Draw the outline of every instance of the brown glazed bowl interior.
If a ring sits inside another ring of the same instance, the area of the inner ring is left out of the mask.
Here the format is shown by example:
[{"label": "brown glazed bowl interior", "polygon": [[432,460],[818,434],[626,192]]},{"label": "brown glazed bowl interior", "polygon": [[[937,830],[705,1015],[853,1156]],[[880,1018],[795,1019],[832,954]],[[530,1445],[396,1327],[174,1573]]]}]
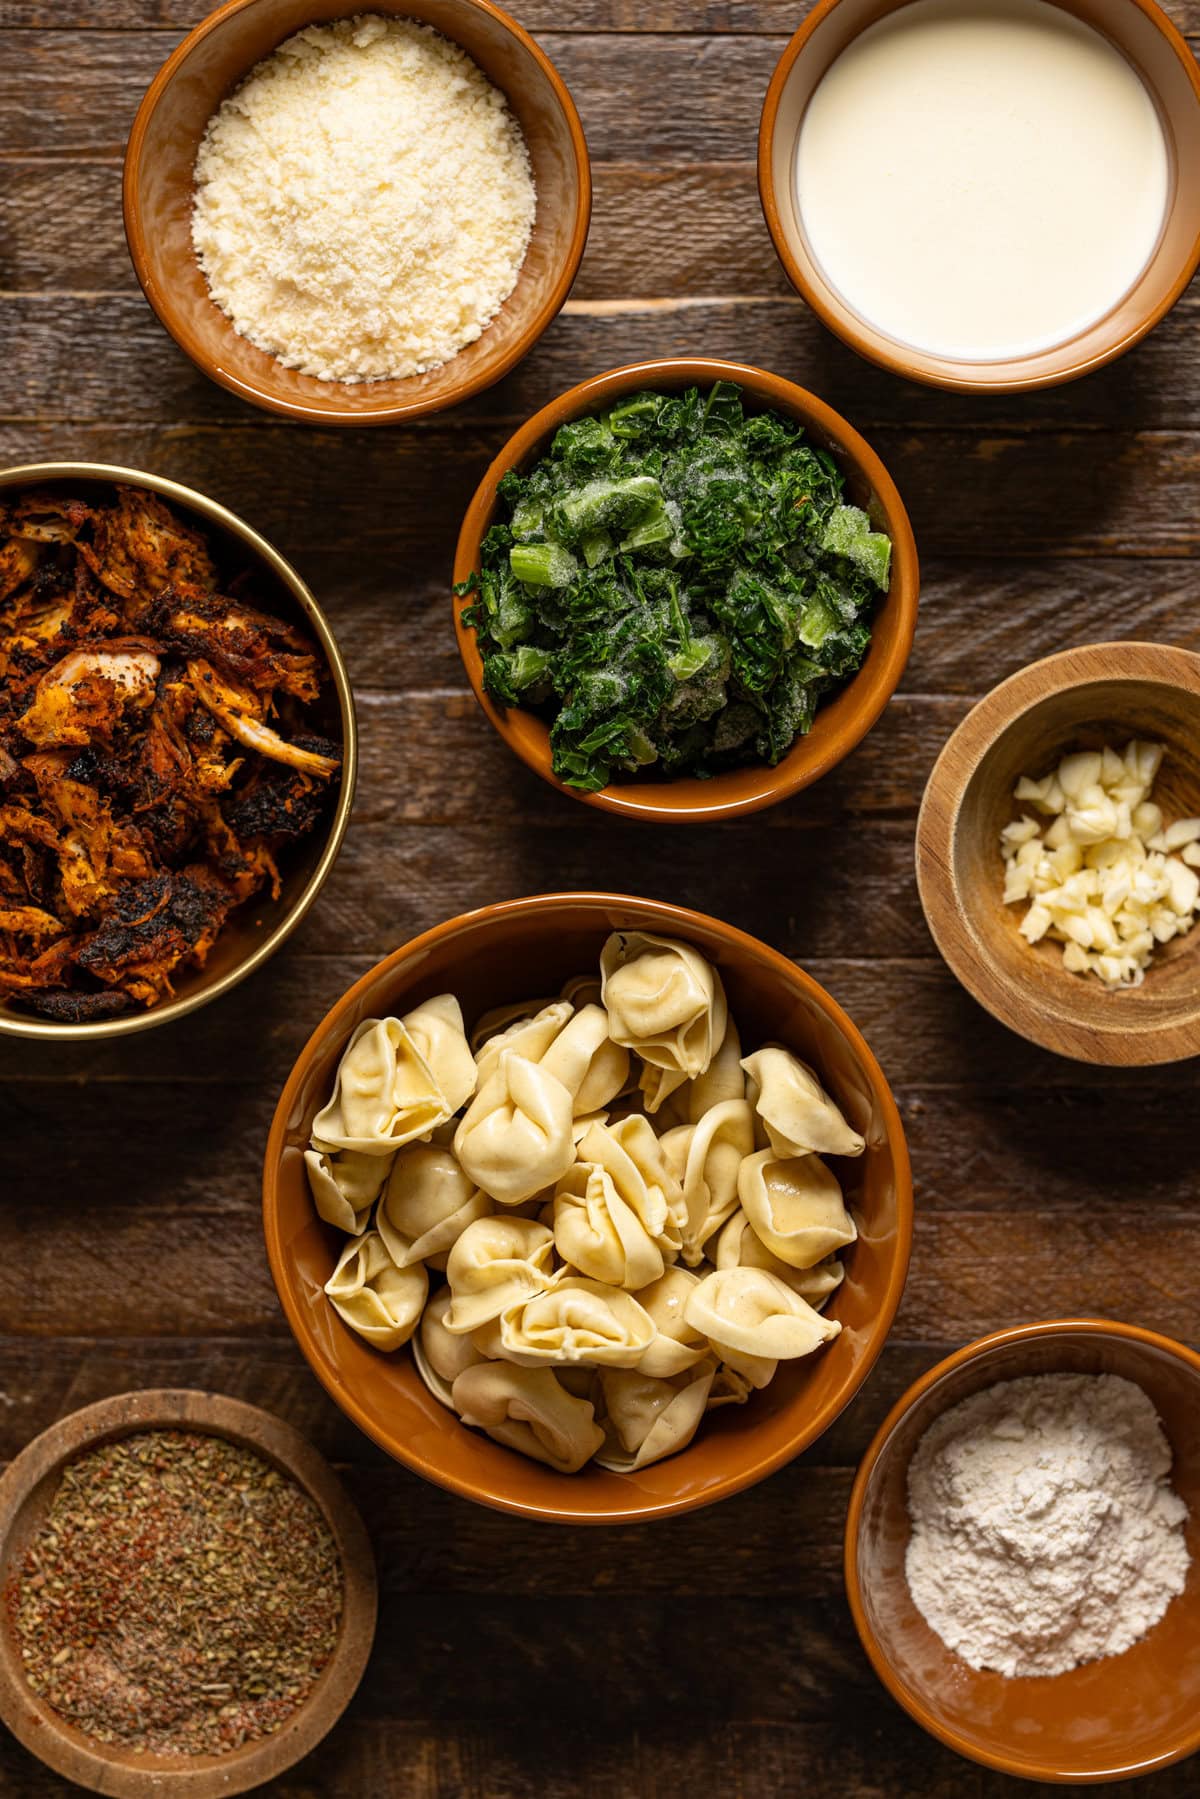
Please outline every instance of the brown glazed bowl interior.
[{"label": "brown glazed bowl interior", "polygon": [[1168,148],[1168,208],[1156,249],[1135,284],[1106,315],[1065,342],[1028,355],[992,361],[966,361],[921,350],[894,338],[853,309],[829,281],[808,246],[796,201],[793,162],[804,112],[823,76],[846,47],[873,24],[905,4],[907,0],[821,0],[789,41],[769,85],[760,125],[758,151],[759,192],[768,227],[788,278],[827,326],[863,357],[910,379],[950,389],[997,393],[1039,388],[1072,380],[1118,357],[1150,331],[1181,295],[1200,260],[1200,73],[1185,41],[1153,0],[1052,0],[1108,39],[1136,69],[1156,105]]},{"label": "brown glazed bowl interior", "polygon": [[849,423],[821,400],[783,378],[748,365],[705,358],[671,358],[628,365],[586,380],[538,412],[509,440],[485,474],[464,519],[457,546],[454,580],[461,583],[479,569],[482,541],[497,515],[497,485],[508,469],[526,467],[544,453],[555,431],[565,422],[603,409],[624,395],[644,389],[678,391],[723,380],[737,383],[746,393],[751,411],[771,409],[799,420],[811,442],[833,454],[846,479],[847,497],[870,514],[874,528],[888,533],[893,545],[890,584],[875,613],[871,644],[863,666],[838,694],[819,706],[813,728],[772,768],[760,763],[707,778],[633,779],[587,794],[562,784],[552,772],[549,728],[534,712],[497,705],[483,690],[483,666],[474,631],[461,623],[462,601],[455,600],[455,627],[468,678],[485,715],[514,752],[549,784],[580,801],[628,817],[687,823],[747,814],[778,802],[824,776],[854,749],[880,716],[904,672],[916,625],[919,589],[917,551],[906,509],[882,462]]},{"label": "brown glazed bowl interior", "polygon": [[123,1036],[162,1025],[225,993],[262,965],[296,928],[316,898],[338,854],[352,810],[357,764],[357,731],[351,686],[333,634],[310,590],[290,564],[243,520],[200,493],[146,472],[90,463],[45,463],[0,470],[0,497],[12,489],[49,488],[86,496],[110,490],[114,482],[154,492],[207,537],[220,573],[229,577],[242,573],[251,576],[245,595],[261,607],[303,627],[313,637],[329,678],[309,714],[319,732],[342,746],[343,767],[324,819],[308,837],[280,856],[282,891],[277,901],[262,893],[235,911],[216,940],[202,970],[181,970],[174,980],[174,996],[156,1006],[107,1020],[70,1025],[26,1015],[0,1001],[0,1034],[77,1041]]},{"label": "brown glazed bowl interior", "polygon": [[[739,1491],[778,1468],[817,1439],[862,1385],[887,1336],[904,1284],[912,1232],[911,1179],[902,1126],[884,1076],[854,1025],[816,982],[778,953],[720,921],[674,906],[609,894],[542,895],[483,908],[435,928],[378,964],[327,1015],[299,1057],[275,1112],[264,1167],[264,1222],[269,1264],[289,1323],[312,1368],[336,1402],[383,1449],[427,1479],[476,1501],[524,1516],[580,1523],[622,1523],[687,1511]],[[633,926],[684,939],[717,964],[746,1049],[766,1039],[778,1039],[814,1065],[869,1147],[861,1158],[836,1164],[861,1234],[845,1260],[846,1277],[828,1309],[844,1328],[819,1354],[781,1366],[775,1379],[743,1407],[729,1406],[708,1414],[690,1448],[634,1474],[616,1474],[593,1466],[566,1476],[509,1450],[464,1425],[424,1387],[407,1349],[380,1354],[341,1322],[322,1292],[344,1238],[317,1218],[302,1163],[314,1115],[330,1094],[338,1060],[354,1027],[365,1018],[401,1013],[440,991],[454,992],[469,1026],[488,1006],[556,991],[571,974],[594,970],[610,930]]]},{"label": "brown glazed bowl interior", "polygon": [[362,1520],[329,1465],[293,1428],[260,1409],[219,1395],[181,1389],[155,1389],[127,1393],[95,1403],[58,1421],[26,1447],[0,1478],[0,1591],[13,1580],[59,1489],[64,1469],[84,1454],[142,1431],[169,1429],[216,1435],[251,1451],[300,1486],[317,1507],[337,1546],[344,1576],[344,1607],[334,1651],[308,1697],[278,1731],[220,1755],[175,1756],[139,1754],[87,1735],[36,1696],[25,1682],[20,1652],[5,1609],[0,1606],[0,1716],[24,1746],[59,1774],[110,1799],[149,1799],[168,1792],[184,1799],[210,1799],[243,1793],[292,1767],[326,1735],[352,1698],[366,1668],[375,1630],[377,1598],[374,1558]]},{"label": "brown glazed bowl interior", "polygon": [[1071,649],[1029,666],[999,685],[970,713],[945,745],[927,784],[917,827],[916,862],[920,896],[934,941],[956,976],[1003,1024],[1042,1046],[1086,1062],[1122,1065],[1163,1063],[1200,1054],[1200,926],[1156,949],[1142,986],[1110,993],[1094,975],[1076,976],[1062,966],[1062,946],[1046,939],[1031,947],[1018,931],[1027,905],[1004,903],[1000,832],[1007,823],[1032,809],[1013,801],[1019,776],[1042,777],[1071,749],[1122,747],[1133,737],[1162,742],[1167,750],[1152,794],[1167,820],[1200,815],[1200,655],[1164,645],[1119,642]]},{"label": "brown glazed bowl interior", "polygon": [[[211,378],[253,404],[314,423],[368,425],[421,416],[457,403],[494,383],[524,356],[561,308],[582,258],[590,214],[590,174],[585,140],[573,102],[546,55],[516,22],[488,0],[380,0],[363,9],[340,0],[228,0],[186,36],[154,79],[137,114],[126,151],[123,192],[126,231],[134,267],[150,305],[183,350]],[[207,122],[230,91],[281,42],[304,27],[350,16],[358,9],[427,23],[466,51],[507,98],[525,136],[538,192],[534,232],[515,290],[479,339],[445,364],[420,376],[361,383],[328,382],[289,368],[242,337],[211,299],[191,243],[193,165]]]},{"label": "brown glazed bowl interior", "polygon": [[[1013,1776],[1082,1785],[1148,1773],[1200,1748],[1200,1357],[1175,1341],[1135,1327],[1095,1319],[1027,1324],[974,1342],[930,1370],[901,1398],[881,1427],[855,1477],[846,1530],[846,1579],[853,1618],[876,1672],[898,1702],[926,1729],[957,1752]],[[1187,1540],[1191,1562],[1185,1591],[1173,1600],[1161,1621],[1128,1651],[1054,1677],[1010,1679],[992,1671],[977,1672],[947,1647],[916,1610],[907,1585],[905,1561],[908,1540],[907,1471],[916,1443],[946,1409],[995,1382],[1045,1373],[1113,1374],[1142,1386],[1159,1414],[1174,1454],[1171,1482],[1188,1506]]]}]

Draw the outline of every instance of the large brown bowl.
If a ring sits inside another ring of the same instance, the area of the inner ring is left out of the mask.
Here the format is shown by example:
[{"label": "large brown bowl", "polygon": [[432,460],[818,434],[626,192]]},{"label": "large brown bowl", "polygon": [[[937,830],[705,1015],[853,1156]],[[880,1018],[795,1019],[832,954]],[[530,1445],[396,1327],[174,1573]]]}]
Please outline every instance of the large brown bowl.
[{"label": "large brown bowl", "polygon": [[[447,408],[493,384],[525,355],[559,311],[575,277],[587,238],[591,198],[590,169],[585,139],[573,101],[549,59],[524,29],[490,0],[379,0],[359,9],[345,0],[227,0],[185,37],[154,78],[137,112],[126,150],[123,186],[125,226],[132,262],[147,298],[167,331],[205,374],[243,399],[275,412],[317,424],[374,425],[411,419]],[[343,18],[362,10],[419,20],[462,47],[507,98],[528,145],[537,193],[537,212],[531,242],[514,291],[479,339],[439,368],[406,378],[355,383],[321,380],[290,368],[240,335],[210,296],[191,243],[194,163],[207,123],[229,92],[286,38],[307,26]]]},{"label": "large brown bowl", "polygon": [[183,1389],[151,1389],[105,1399],[60,1419],[25,1448],[0,1479],[0,1592],[14,1579],[59,1489],[64,1470],[82,1455],[133,1434],[166,1429],[217,1435],[255,1453],[302,1488],[319,1511],[336,1544],[344,1577],[344,1606],[334,1651],[308,1697],[278,1731],[219,1756],[138,1755],[87,1735],[41,1700],[25,1682],[18,1643],[0,1606],[0,1716],[20,1742],[49,1767],[84,1788],[117,1799],[152,1799],[167,1792],[179,1799],[219,1799],[245,1792],[290,1769],[327,1734],[349,1703],[365,1671],[374,1635],[377,1605],[374,1558],[362,1520],[332,1469],[294,1429],[262,1410],[219,1395]]},{"label": "large brown bowl", "polygon": [[[1081,1319],[1027,1324],[973,1342],[929,1370],[897,1401],[865,1454],[852,1491],[845,1536],[845,1575],[853,1619],[876,1672],[893,1696],[927,1731],[964,1756],[1017,1777],[1066,1784],[1091,1784],[1144,1775],[1200,1749],[1200,1356],[1178,1342],[1132,1325]],[[1191,1561],[1185,1591],[1173,1600],[1160,1622],[1126,1652],[1053,1677],[1012,1679],[972,1668],[945,1645],[915,1608],[904,1571],[908,1540],[907,1473],[916,1445],[929,1426],[950,1407],[996,1382],[1047,1373],[1112,1374],[1140,1385],[1157,1409],[1173,1452],[1172,1485],[1188,1507],[1187,1540]]]},{"label": "large brown bowl", "polygon": [[[713,918],[670,905],[610,894],[543,895],[490,906],[440,925],[389,956],[361,979],[326,1016],[302,1052],[287,1082],[272,1123],[264,1166],[264,1224],[269,1265],[289,1324],[313,1370],[336,1402],[383,1449],[427,1479],[473,1500],[520,1515],[574,1523],[625,1523],[678,1513],[712,1503],[759,1481],[813,1443],[859,1390],[885,1341],[903,1290],[912,1236],[912,1182],[902,1126],[885,1078],[854,1024],[813,978],[764,944]],[[327,1098],[347,1039],[361,1019],[403,1012],[442,990],[458,995],[469,1023],[490,1006],[557,989],[571,974],[596,968],[602,943],[613,929],[632,927],[678,937],[694,945],[719,968],[745,1044],[778,1039],[814,1065],[869,1146],[861,1158],[838,1165],[860,1233],[846,1260],[846,1277],[828,1309],[844,1328],[819,1354],[781,1366],[776,1378],[745,1405],[711,1412],[685,1452],[631,1475],[590,1467],[565,1476],[506,1449],[464,1425],[434,1399],[419,1377],[408,1350],[382,1355],[342,1323],[322,1293],[343,1239],[316,1216],[302,1161],[314,1116]]]},{"label": "large brown bowl", "polygon": [[337,790],[330,800],[328,820],[281,859],[282,890],[278,901],[262,894],[237,909],[217,939],[202,969],[179,972],[173,997],[156,1006],[108,1020],[69,1024],[24,1015],[0,1000],[0,1035],[62,1040],[94,1040],[124,1036],[166,1024],[223,995],[263,965],[299,925],[316,898],[336,860],[352,811],[357,767],[357,728],[351,685],[335,638],[313,595],[298,573],[270,544],[234,513],[198,492],[156,475],[106,464],[59,462],[20,466],[0,471],[0,496],[9,490],[38,487],[85,494],[120,483],[156,493],[206,535],[221,562],[233,573],[246,569],[253,577],[253,592],[266,610],[303,627],[314,639],[328,670],[329,686],[310,714],[321,733],[341,745],[343,761]]},{"label": "large brown bowl", "polygon": [[551,786],[586,804],[629,817],[677,824],[732,817],[768,807],[812,784],[844,759],[874,725],[901,679],[918,619],[919,567],[912,529],[900,495],[878,456],[848,422],[823,401],[781,377],[749,365],[706,358],[671,358],[626,365],[592,378],[571,389],[533,416],[506,444],[487,471],[464,517],[456,551],[454,579],[459,584],[479,569],[482,541],[497,515],[497,487],[505,472],[536,462],[561,424],[604,408],[623,395],[645,389],[677,391],[722,380],[739,384],[754,410],[772,409],[800,421],[811,441],[832,454],[844,474],[849,498],[868,513],[875,529],[886,532],[893,544],[890,585],[875,614],[871,644],[863,666],[838,695],[819,707],[812,729],[772,768],[761,762],[710,778],[640,779],[613,783],[594,793],[568,787],[553,774],[549,728],[533,711],[496,704],[484,690],[482,659],[474,631],[461,622],[462,601],[455,600],[455,627],[466,672],[483,712],[512,750]]},{"label": "large brown bowl", "polygon": [[1012,796],[1020,775],[1041,778],[1071,750],[1123,746],[1134,737],[1163,743],[1167,752],[1153,794],[1168,821],[1200,815],[1200,655],[1177,647],[1129,641],[1072,648],[1030,665],[1003,681],[970,712],[944,746],[926,785],[916,832],[916,869],[919,892],[931,934],[951,970],[973,996],[1011,1030],[1056,1053],[1094,1064],[1125,1066],[1160,1064],[1200,1055],[1200,926],[1156,949],[1142,986],[1110,993],[1095,975],[1075,975],[1063,967],[1061,945],[1046,938],[1031,946],[1019,933],[1026,905],[1005,905],[1000,832],[1025,810]]},{"label": "large brown bowl", "polygon": [[795,192],[793,169],[794,153],[805,110],[820,81],[843,50],[873,24],[905,4],[907,0],[820,0],[788,43],[770,82],[761,117],[758,146],[758,178],[761,203],[775,248],[791,282],[826,325],[861,356],[910,379],[953,390],[993,393],[1038,389],[1073,380],[1119,357],[1147,334],[1179,299],[1200,261],[1200,74],[1187,43],[1153,0],[1052,0],[1112,42],[1139,73],[1156,106],[1167,141],[1169,163],[1167,212],[1156,247],[1136,283],[1105,316],[1066,341],[1029,355],[990,361],[970,361],[940,356],[896,340],[851,307],[825,276],[806,239]]}]

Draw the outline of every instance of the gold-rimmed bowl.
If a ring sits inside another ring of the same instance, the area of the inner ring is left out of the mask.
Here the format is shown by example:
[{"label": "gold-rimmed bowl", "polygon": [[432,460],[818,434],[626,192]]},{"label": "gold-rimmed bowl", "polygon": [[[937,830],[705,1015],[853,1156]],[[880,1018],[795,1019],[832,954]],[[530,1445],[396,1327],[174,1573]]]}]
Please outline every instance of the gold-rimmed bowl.
[{"label": "gold-rimmed bowl", "polygon": [[0,1004],[0,1035],[68,1041],[92,1041],[126,1036],[172,1022],[229,991],[263,965],[297,927],[314,902],[338,855],[351,814],[357,770],[357,727],[350,680],[332,631],[308,586],[280,553],[245,521],[205,495],[164,477],[120,466],[82,462],[46,462],[0,470],[0,497],[24,488],[55,488],[85,495],[123,485],[144,489],[162,498],[204,534],[229,572],[251,571],[258,600],[281,617],[301,626],[312,636],[329,675],[328,687],[310,713],[315,726],[342,748],[342,768],[327,820],[281,860],[282,891],[277,901],[261,895],[236,910],[216,940],[202,969],[179,971],[173,996],[159,1005],[110,1019],[65,1024],[22,1014],[6,1002]]},{"label": "gold-rimmed bowl", "polygon": [[[587,238],[591,199],[590,165],[582,126],[568,90],[546,54],[520,24],[490,0],[376,0],[360,8],[345,0],[226,0],[184,38],[152,81],[134,120],[125,155],[123,193],[126,236],[139,283],[160,321],[194,363],[212,380],[253,405],[313,424],[363,426],[412,420],[457,404],[495,383],[529,351],[560,310],[577,272]],[[307,26],[331,23],[364,11],[427,24],[466,52],[507,99],[528,147],[537,195],[537,213],[529,246],[514,290],[478,339],[441,366],[409,377],[361,382],[325,381],[292,369],[242,336],[212,299],[192,245],[191,228],[196,154],[208,122],[230,92],[282,42]]]},{"label": "gold-rimmed bowl", "polygon": [[991,360],[948,357],[901,342],[853,307],[826,276],[806,237],[793,176],[795,151],[806,109],[820,82],[844,50],[871,27],[906,4],[906,0],[819,0],[787,44],[769,84],[761,117],[758,144],[758,186],[767,226],[787,276],[824,324],[862,357],[912,380],[952,390],[985,393],[1027,391],[1071,381],[1118,358],[1144,337],[1179,299],[1200,262],[1200,71],[1184,38],[1153,0],[1051,0],[1111,43],[1139,75],[1157,110],[1168,152],[1168,191],[1165,215],[1157,243],[1135,282],[1102,317],[1064,341],[1035,352]]}]

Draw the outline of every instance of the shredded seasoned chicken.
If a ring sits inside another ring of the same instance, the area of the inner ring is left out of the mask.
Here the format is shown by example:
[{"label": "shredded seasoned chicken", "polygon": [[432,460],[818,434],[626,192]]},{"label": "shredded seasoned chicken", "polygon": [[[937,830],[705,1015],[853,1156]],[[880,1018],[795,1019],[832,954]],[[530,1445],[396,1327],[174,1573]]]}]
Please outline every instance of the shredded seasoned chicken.
[{"label": "shredded seasoned chicken", "polygon": [[338,746],[316,733],[302,710],[322,698],[322,663],[305,632],[223,589],[205,538],[152,494],[120,486],[100,503],[38,490],[0,503],[0,1000],[64,1022],[113,1016],[171,995],[177,970],[201,966],[233,909],[264,889],[277,898],[281,887],[277,857],[319,823],[342,762]]}]

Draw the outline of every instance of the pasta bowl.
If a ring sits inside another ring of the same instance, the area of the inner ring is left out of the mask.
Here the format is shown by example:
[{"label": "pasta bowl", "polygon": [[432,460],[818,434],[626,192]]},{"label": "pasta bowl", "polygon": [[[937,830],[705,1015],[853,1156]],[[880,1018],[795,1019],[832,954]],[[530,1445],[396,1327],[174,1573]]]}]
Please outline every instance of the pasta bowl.
[{"label": "pasta bowl", "polygon": [[[315,1373],[347,1415],[389,1454],[429,1480],[478,1502],[520,1515],[576,1523],[624,1523],[678,1513],[713,1503],[762,1479],[814,1443],[862,1386],[887,1337],[904,1286],[912,1233],[911,1175],[902,1126],[884,1076],[854,1024],[813,978],[768,946],[711,917],[664,903],[599,893],[540,895],[483,908],[438,926],[396,951],[357,982],[317,1027],[289,1077],[273,1118],[264,1165],[264,1227],[270,1267],[288,1323]],[[406,1349],[383,1354],[343,1323],[322,1292],[337,1262],[342,1238],[316,1215],[304,1159],[316,1114],[327,1102],[346,1043],[363,1020],[401,1014],[446,990],[457,995],[468,1025],[486,1010],[560,988],[572,976],[594,969],[609,933],[629,927],[690,944],[719,971],[745,1046],[775,1040],[810,1062],[867,1147],[839,1170],[858,1235],[827,1313],[842,1329],[819,1353],[788,1363],[745,1404],[709,1412],[687,1449],[635,1472],[615,1472],[590,1464],[574,1475],[531,1461],[465,1425],[429,1392]]]},{"label": "pasta bowl", "polygon": [[380,0],[364,10],[427,24],[464,50],[508,99],[527,143],[537,194],[537,216],[516,286],[481,336],[441,366],[410,377],[353,382],[323,380],[287,366],[242,335],[212,299],[192,245],[193,168],[206,125],[229,92],[284,40],[308,26],[344,18],[356,9],[336,0],[227,0],[184,37],[152,81],[135,118],[126,150],[123,184],[125,229],[134,268],[147,299],[165,328],[204,374],[244,400],[273,412],[320,425],[368,426],[412,419],[450,407],[495,383],[526,354],[560,310],[575,277],[587,238],[592,188],[586,143],[573,101],[550,60],[525,30],[490,0]]},{"label": "pasta bowl", "polygon": [[[853,1619],[875,1671],[893,1696],[922,1727],[960,1754],[1007,1774],[1031,1780],[1083,1785],[1149,1774],[1200,1749],[1200,1444],[1195,1425],[1200,1399],[1200,1355],[1174,1340],[1135,1326],[1093,1318],[1024,1324],[974,1341],[930,1369],[899,1399],[881,1426],[857,1472],[845,1529],[845,1576]],[[1191,1558],[1186,1586],[1151,1630],[1122,1654],[1094,1661],[1057,1676],[1009,1679],[994,1671],[977,1671],[949,1649],[916,1610],[904,1572],[909,1533],[906,1493],[909,1462],[924,1431],[949,1408],[997,1382],[1050,1373],[1119,1376],[1141,1387],[1156,1408],[1173,1453],[1172,1486],[1188,1507],[1187,1544]]]}]

